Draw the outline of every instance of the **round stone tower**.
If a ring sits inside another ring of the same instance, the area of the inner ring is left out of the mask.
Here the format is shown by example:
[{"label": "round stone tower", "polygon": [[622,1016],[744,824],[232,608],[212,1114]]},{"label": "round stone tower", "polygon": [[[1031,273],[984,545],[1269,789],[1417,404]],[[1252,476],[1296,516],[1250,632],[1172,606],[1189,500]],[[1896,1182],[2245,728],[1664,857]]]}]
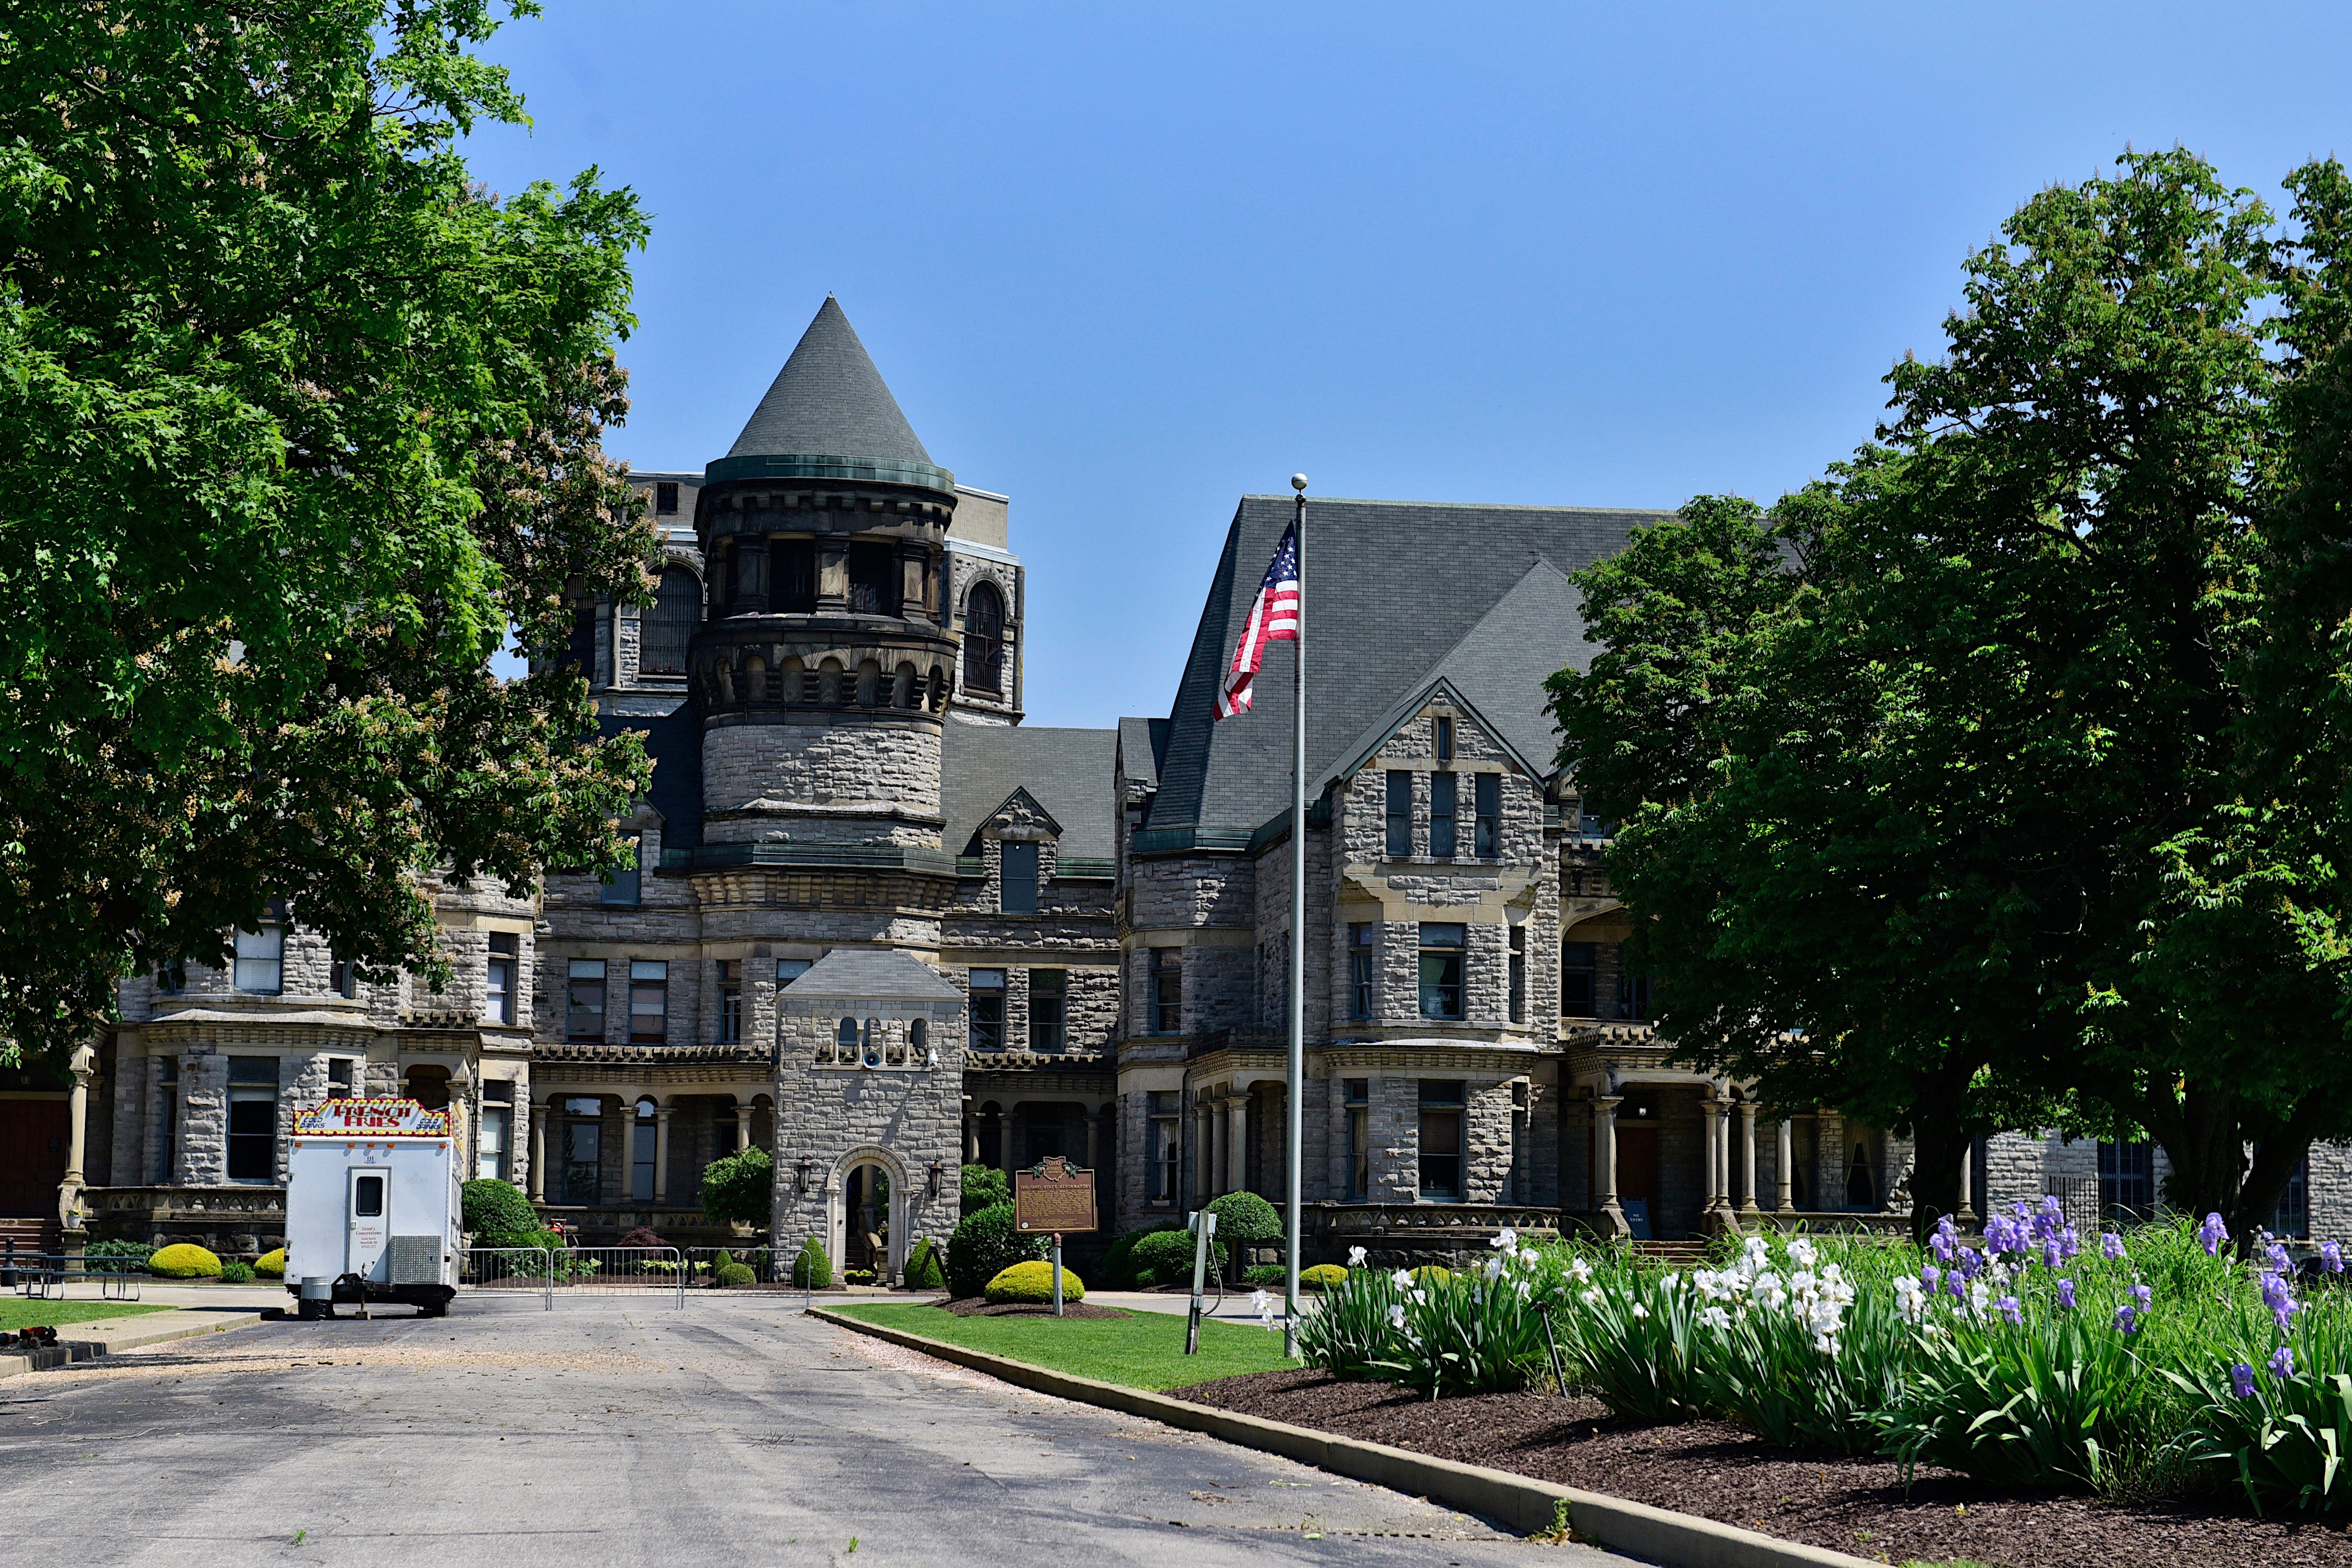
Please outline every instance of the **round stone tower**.
[{"label": "round stone tower", "polygon": [[836,855],[847,865],[898,850],[940,850],[940,731],[959,646],[946,624],[943,547],[957,500],[952,476],[933,464],[835,299],[829,296],[727,456],[708,465],[694,519],[709,571],[709,611],[688,656],[691,697],[702,725],[705,844],[798,845],[796,858]]}]

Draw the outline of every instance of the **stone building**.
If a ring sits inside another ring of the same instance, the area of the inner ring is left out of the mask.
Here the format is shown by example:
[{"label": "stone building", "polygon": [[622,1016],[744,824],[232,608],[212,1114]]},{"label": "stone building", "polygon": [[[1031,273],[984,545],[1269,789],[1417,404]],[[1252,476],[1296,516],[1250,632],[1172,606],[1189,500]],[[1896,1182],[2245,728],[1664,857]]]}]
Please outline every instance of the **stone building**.
[{"label": "stone building", "polygon": [[[1287,949],[1294,920],[1306,931],[1304,1152],[1309,1256],[1446,1257],[1508,1222],[1674,1240],[1741,1224],[1898,1225],[1908,1211],[1908,1145],[1829,1109],[1761,1125],[1748,1086],[1675,1066],[1650,1021],[1647,983],[1621,961],[1631,925],[1599,868],[1604,834],[1556,763],[1544,679],[1590,657],[1570,573],[1616,550],[1655,512],[1316,499],[1307,527],[1312,700],[1306,822],[1289,820],[1290,684],[1280,648],[1250,714],[1219,722],[1213,695],[1292,498],[1244,496],[1234,512],[1168,714],[1088,731],[1024,723],[1027,583],[1003,495],[967,487],[932,461],[835,301],[828,299],[726,455],[696,472],[637,474],[667,557],[651,605],[584,609],[566,656],[587,673],[605,730],[640,732],[657,767],[627,823],[637,869],[607,880],[554,869],[533,900],[457,885],[432,889],[454,984],[362,984],[289,910],[236,938],[233,967],[124,985],[120,1025],[77,1057],[70,1079],[21,1072],[0,1082],[0,1207],[51,1192],[96,1234],[195,1238],[246,1255],[277,1244],[288,1133],[299,1110],[331,1094],[406,1094],[456,1110],[470,1171],[518,1184],[547,1216],[603,1242],[646,1226],[673,1242],[726,1242],[697,1202],[704,1168],[753,1144],[773,1155],[772,1237],[786,1250],[814,1234],[845,1267],[894,1273],[915,1237],[950,1232],[968,1163],[1013,1168],[1058,1153],[1097,1172],[1103,1213],[1120,1229],[1174,1222],[1208,1198],[1242,1188],[1282,1197]],[[1978,1201],[2060,1196],[2084,1212],[2150,1206],[2163,1170],[2147,1150],[2008,1133],[1974,1152]],[[2352,1213],[2352,1168],[2330,1148],[2298,1183],[2288,1224]],[[1291,834],[1307,837],[1307,905],[1289,908]]]}]

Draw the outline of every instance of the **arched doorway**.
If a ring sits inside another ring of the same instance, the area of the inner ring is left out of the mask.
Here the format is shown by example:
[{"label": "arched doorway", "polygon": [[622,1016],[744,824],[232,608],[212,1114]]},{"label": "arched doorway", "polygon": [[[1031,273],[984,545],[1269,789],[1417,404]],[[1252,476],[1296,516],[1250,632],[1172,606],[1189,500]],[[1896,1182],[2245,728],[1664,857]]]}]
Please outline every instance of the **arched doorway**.
[{"label": "arched doorway", "polygon": [[902,1267],[907,1247],[907,1173],[898,1157],[884,1149],[869,1146],[852,1151],[837,1165],[830,1187],[829,1233],[833,1256],[842,1269],[871,1269],[879,1279],[894,1279]]}]

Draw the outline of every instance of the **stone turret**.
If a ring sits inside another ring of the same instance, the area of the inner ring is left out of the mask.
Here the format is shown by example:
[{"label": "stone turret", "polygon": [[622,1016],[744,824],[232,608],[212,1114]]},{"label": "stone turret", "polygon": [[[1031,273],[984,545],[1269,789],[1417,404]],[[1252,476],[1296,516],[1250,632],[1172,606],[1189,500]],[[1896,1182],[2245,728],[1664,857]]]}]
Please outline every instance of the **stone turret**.
[{"label": "stone turret", "polygon": [[706,843],[783,839],[797,844],[939,848],[940,723],[953,682],[958,645],[945,604],[945,542],[958,500],[952,475],[933,464],[834,297],[829,296],[726,457],[708,464],[694,521],[709,572],[709,614],[692,640],[688,683],[702,726]]}]

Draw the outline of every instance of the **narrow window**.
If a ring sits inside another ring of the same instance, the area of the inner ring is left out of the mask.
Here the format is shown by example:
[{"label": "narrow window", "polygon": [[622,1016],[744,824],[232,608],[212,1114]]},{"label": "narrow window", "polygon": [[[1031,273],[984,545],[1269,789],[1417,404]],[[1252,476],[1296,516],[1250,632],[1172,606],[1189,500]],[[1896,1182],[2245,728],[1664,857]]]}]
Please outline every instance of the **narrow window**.
[{"label": "narrow window", "polygon": [[899,612],[898,572],[896,547],[887,543],[852,542],[847,549],[849,613],[874,616],[897,616]]},{"label": "narrow window", "polygon": [[995,696],[1003,694],[1003,603],[995,587],[984,582],[971,588],[967,603],[963,645],[965,689]]},{"label": "narrow window", "polygon": [[629,859],[624,869],[603,873],[600,899],[603,904],[615,906],[635,906],[640,902],[642,850],[640,837],[629,835],[625,839]]},{"label": "narrow window", "polygon": [[768,603],[770,552],[765,538],[738,537],[733,542],[729,562],[731,576],[729,612],[736,616],[766,613]]},{"label": "narrow window", "polygon": [[1430,854],[1433,858],[1449,859],[1456,855],[1456,774],[1448,771],[1431,774]]},{"label": "narrow window", "polygon": [[657,515],[674,515],[679,510],[679,485],[674,481],[657,481],[656,485],[656,511]]},{"label": "narrow window", "polygon": [[1526,1000],[1527,968],[1526,931],[1524,925],[1515,925],[1508,928],[1509,955],[1509,1020],[1517,1025],[1526,1023]]},{"label": "narrow window", "polygon": [[1492,773],[1480,773],[1474,776],[1475,806],[1474,855],[1482,858],[1496,858],[1499,854],[1499,826],[1502,775]]},{"label": "narrow window", "polygon": [[1460,1080],[1421,1080],[1419,1084],[1419,1191],[1424,1202],[1459,1202],[1463,1195],[1463,1127],[1465,1085]]},{"label": "narrow window", "polygon": [[1370,1019],[1374,1013],[1378,972],[1377,925],[1372,922],[1353,922],[1349,927],[1349,945],[1351,994],[1350,1017],[1357,1019]]},{"label": "narrow window", "polygon": [[1412,773],[1403,770],[1391,770],[1386,773],[1385,802],[1386,855],[1391,860],[1407,859],[1412,855]]},{"label": "narrow window", "polygon": [[594,1041],[603,1039],[605,1000],[605,963],[601,960],[574,960],[568,962],[566,997],[566,1038],[577,1041]]},{"label": "narrow window", "polygon": [[1590,942],[1567,942],[1562,944],[1560,1014],[1565,1018],[1591,1018],[1598,1016],[1595,1005],[1597,1000],[1596,982],[1598,963],[1597,944]]},{"label": "narrow window", "polygon": [[1005,972],[1001,969],[975,969],[969,971],[969,995],[972,1049],[1002,1051],[1005,1044]]},{"label": "narrow window", "polygon": [[227,1176],[231,1182],[268,1184],[275,1178],[278,1064],[275,1058],[231,1058],[229,1063],[227,1142]]},{"label": "narrow window", "polygon": [[567,1118],[562,1128],[562,1188],[565,1204],[575,1206],[602,1203],[602,1120],[604,1102],[599,1096],[569,1097],[563,1103]]},{"label": "narrow window", "polygon": [[347,999],[355,999],[357,993],[356,967],[352,962],[347,959],[337,958],[331,961],[329,986],[331,994]]},{"label": "narrow window", "polygon": [[630,1042],[658,1045],[667,1039],[667,961],[632,961],[630,967]]},{"label": "narrow window", "polygon": [[2121,1143],[2101,1141],[2097,1153],[2102,1219],[2122,1223],[2144,1221],[2153,1216],[2155,1195],[2153,1145],[2145,1142]]},{"label": "narrow window", "polygon": [[477,1142],[477,1179],[510,1180],[511,1172],[510,1151],[513,1111],[512,1104],[513,1084],[508,1080],[485,1081],[481,1088],[482,1103]]},{"label": "narrow window", "polygon": [[1617,980],[1617,997],[1616,1015],[1621,1020],[1646,1021],[1651,1010],[1651,984],[1649,975],[1632,973],[1623,966],[1623,949],[1622,943],[1618,950],[1620,966]]},{"label": "narrow window", "polygon": [[1039,846],[1034,843],[1005,841],[1001,843],[1000,910],[1009,914],[1035,914],[1038,908]]},{"label": "narrow window", "polygon": [[175,1056],[161,1058],[158,1065],[157,1106],[152,1180],[158,1184],[168,1184],[173,1181],[178,1101],[179,1060]]},{"label": "narrow window", "polygon": [[1442,763],[1452,762],[1454,757],[1454,721],[1449,717],[1436,717],[1433,721],[1433,747],[1435,760]]},{"label": "narrow window", "polygon": [[331,1058],[328,1064],[328,1084],[331,1096],[348,1096],[352,1085],[352,1064],[350,1058]]},{"label": "narrow window", "polygon": [[840,1019],[836,1027],[833,1061],[838,1065],[854,1065],[857,1058],[858,1042],[858,1026],[854,1018],[845,1017]]},{"label": "narrow window", "polygon": [[1459,923],[1422,922],[1419,927],[1419,988],[1422,1016],[1436,1019],[1460,1019],[1463,1016],[1463,977],[1465,927]]},{"label": "narrow window", "polygon": [[2277,1237],[2308,1240],[2310,1234],[2309,1189],[2309,1162],[2307,1157],[2291,1174],[2284,1191],[2271,1228]]},{"label": "narrow window", "polygon": [[1059,969],[1033,969],[1030,973],[1030,1043],[1033,1051],[1057,1053],[1066,1049],[1066,1013],[1067,971]]},{"label": "narrow window", "polygon": [[382,1174],[367,1173],[359,1175],[354,1182],[353,1213],[356,1217],[370,1218],[381,1217],[383,1214],[386,1180]]},{"label": "narrow window", "polygon": [[282,992],[284,927],[281,916],[274,910],[266,913],[255,931],[238,930],[235,934],[234,985],[237,991],[251,994],[275,995]]},{"label": "narrow window", "polygon": [[1148,1202],[1160,1205],[1173,1205],[1178,1200],[1180,1091],[1174,1090],[1148,1090],[1147,1142],[1150,1173]]},{"label": "narrow window", "polygon": [[1348,1145],[1348,1198],[1351,1201],[1366,1201],[1369,1196],[1369,1079],[1350,1079],[1343,1080],[1343,1105],[1346,1120]]},{"label": "narrow window", "polygon": [[520,938],[513,932],[491,932],[488,937],[488,955],[487,961],[486,1016],[492,1022],[511,1026],[516,1022],[516,997]]},{"label": "narrow window", "polygon": [[1151,1032],[1161,1034],[1181,1033],[1181,949],[1174,946],[1151,949],[1150,999],[1152,1010]]},{"label": "narrow window", "polygon": [[651,1098],[643,1098],[636,1102],[632,1131],[631,1199],[638,1203],[651,1203],[655,1192],[657,1140],[656,1110]]},{"label": "narrow window", "polygon": [[770,603],[777,613],[807,614],[815,611],[817,594],[817,560],[814,540],[776,540],[769,544],[772,577]]},{"label": "narrow window", "polygon": [[909,1025],[910,1065],[919,1067],[927,1065],[929,1046],[927,1020],[919,1017],[912,1020]]},{"label": "narrow window", "polygon": [[645,612],[639,666],[641,674],[685,674],[689,640],[701,619],[701,591],[694,574],[681,566],[672,566],[662,572],[654,604]]},{"label": "narrow window", "polygon": [[719,1005],[718,1024],[719,1044],[738,1044],[741,1041],[742,1021],[741,967],[740,961],[719,961],[717,966]]}]

